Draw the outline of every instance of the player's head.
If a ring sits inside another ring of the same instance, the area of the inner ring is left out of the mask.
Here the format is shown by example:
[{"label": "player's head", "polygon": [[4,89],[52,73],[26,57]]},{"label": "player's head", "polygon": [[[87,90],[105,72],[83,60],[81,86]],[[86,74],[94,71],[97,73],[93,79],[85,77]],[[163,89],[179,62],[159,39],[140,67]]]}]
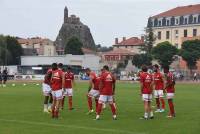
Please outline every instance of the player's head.
[{"label": "player's head", "polygon": [[148,70],[147,66],[145,65],[142,66],[142,71],[145,72],[149,71]]},{"label": "player's head", "polygon": [[64,64],[60,63],[58,64],[58,68],[63,69],[63,65]]},{"label": "player's head", "polygon": [[109,67],[106,65],[103,66],[103,71],[109,71]]},{"label": "player's head", "polygon": [[159,68],[160,67],[156,64],[154,65],[153,66],[153,70],[154,72],[158,72]]},{"label": "player's head", "polygon": [[164,66],[164,73],[168,73],[169,71],[169,66]]},{"label": "player's head", "polygon": [[89,77],[91,70],[90,68],[87,68],[86,67],[85,72]]},{"label": "player's head", "polygon": [[57,63],[53,63],[52,66],[52,70],[57,70],[58,66]]},{"label": "player's head", "polygon": [[67,68],[67,72],[71,72],[72,69],[69,65]]}]

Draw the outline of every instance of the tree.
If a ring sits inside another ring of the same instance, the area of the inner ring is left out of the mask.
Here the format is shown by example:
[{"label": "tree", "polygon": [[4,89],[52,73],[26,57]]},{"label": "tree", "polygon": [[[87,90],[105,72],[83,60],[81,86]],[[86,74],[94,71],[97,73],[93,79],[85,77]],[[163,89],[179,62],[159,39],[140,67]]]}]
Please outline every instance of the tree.
[{"label": "tree", "polygon": [[197,62],[200,58],[200,40],[190,40],[192,41],[187,41],[183,42],[182,47],[180,51],[180,54],[182,57],[187,63],[188,68],[192,71],[192,69],[196,69],[196,66]]},{"label": "tree", "polygon": [[22,49],[20,45],[18,43],[15,37],[7,36],[0,35],[0,64],[3,65],[15,65],[20,63],[20,57],[22,54]]},{"label": "tree", "polygon": [[152,57],[150,55],[144,54],[137,54],[133,56],[132,64],[139,68],[143,65],[151,66],[149,65],[151,65]]},{"label": "tree", "polygon": [[83,45],[81,41],[80,43],[80,40],[78,38],[74,37],[71,38],[71,40],[70,38],[68,42],[65,46],[65,54],[79,55],[83,55],[84,54],[82,50]]},{"label": "tree", "polygon": [[162,42],[157,45],[157,46],[152,49],[152,54],[154,59],[158,60],[159,63],[162,67],[167,66],[168,66],[173,62],[174,58],[173,59],[174,55],[176,55],[178,53],[178,49],[174,46],[172,45],[167,41],[163,42]]}]

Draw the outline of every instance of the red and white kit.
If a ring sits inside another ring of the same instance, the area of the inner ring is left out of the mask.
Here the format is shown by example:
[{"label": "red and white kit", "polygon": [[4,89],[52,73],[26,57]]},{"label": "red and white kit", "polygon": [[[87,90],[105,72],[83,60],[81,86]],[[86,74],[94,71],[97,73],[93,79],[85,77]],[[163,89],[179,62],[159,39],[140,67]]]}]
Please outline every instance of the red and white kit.
[{"label": "red and white kit", "polygon": [[170,85],[167,87],[166,86],[167,98],[168,99],[173,99],[174,98],[175,90],[173,82],[175,81],[174,78],[174,77],[173,73],[169,72],[168,71],[167,78],[166,85]]},{"label": "red and white kit", "polygon": [[99,89],[100,77],[96,76],[97,75],[93,72],[91,72],[89,78],[90,76],[91,81],[92,79],[93,86],[91,90],[89,91],[88,96],[91,97],[95,98],[99,97],[100,94]]},{"label": "red and white kit", "polygon": [[51,77],[52,69],[49,69],[46,74],[44,78],[43,84],[42,85],[43,95],[46,96],[50,96],[51,90]]},{"label": "red and white kit", "polygon": [[63,99],[62,98],[62,81],[63,71],[59,69],[58,70],[52,71],[51,85],[52,91],[52,96],[57,100]]},{"label": "red and white kit", "polygon": [[65,89],[64,96],[73,96],[73,93],[72,84],[74,80],[74,74],[71,72],[65,72],[64,76],[65,78],[65,83],[64,87]]},{"label": "red and white kit", "polygon": [[143,101],[152,101],[152,92],[151,85],[153,80],[152,75],[146,72],[142,72],[141,74],[140,72],[140,81],[143,86],[143,89],[141,90],[142,96]]},{"label": "red and white kit", "polygon": [[157,72],[153,74],[153,78],[155,86],[154,95],[155,98],[162,98],[164,95],[163,91],[164,87],[163,75],[159,72]]}]

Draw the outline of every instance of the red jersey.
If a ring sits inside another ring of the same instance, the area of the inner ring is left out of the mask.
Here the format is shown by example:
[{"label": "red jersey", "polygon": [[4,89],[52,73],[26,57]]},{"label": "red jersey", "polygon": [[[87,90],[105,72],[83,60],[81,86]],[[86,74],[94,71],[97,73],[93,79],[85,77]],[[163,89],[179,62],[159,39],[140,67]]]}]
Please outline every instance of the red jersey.
[{"label": "red jersey", "polygon": [[62,81],[63,71],[58,69],[53,71],[52,71],[51,86],[52,90],[54,91],[62,89]]},{"label": "red jersey", "polygon": [[173,73],[169,72],[168,72],[167,76],[166,85],[171,85],[166,88],[167,93],[174,93],[175,92],[174,83],[175,82]]},{"label": "red jersey", "polygon": [[155,86],[155,90],[163,90],[164,88],[164,83],[162,74],[159,72],[157,72],[153,74],[153,78]]},{"label": "red jersey", "polygon": [[47,73],[45,75],[43,83],[50,85],[51,83],[51,81],[52,69],[48,69]]},{"label": "red jersey", "polygon": [[72,82],[74,79],[74,74],[71,72],[66,72],[65,75],[65,88],[72,88]]},{"label": "red jersey", "polygon": [[113,95],[113,85],[116,81],[113,75],[109,72],[106,72],[102,73],[102,74],[100,78],[100,82],[102,83],[102,89],[100,89],[100,94],[103,95]]},{"label": "red jersey", "polygon": [[142,72],[141,74],[140,72],[140,81],[143,86],[143,88],[141,92],[143,93],[141,94],[151,94],[152,92],[151,85],[153,80],[152,75],[146,72]]},{"label": "red jersey", "polygon": [[92,88],[95,90],[99,90],[100,78],[101,77],[95,76],[97,75],[93,72],[90,73],[90,78],[92,81],[94,87]]}]

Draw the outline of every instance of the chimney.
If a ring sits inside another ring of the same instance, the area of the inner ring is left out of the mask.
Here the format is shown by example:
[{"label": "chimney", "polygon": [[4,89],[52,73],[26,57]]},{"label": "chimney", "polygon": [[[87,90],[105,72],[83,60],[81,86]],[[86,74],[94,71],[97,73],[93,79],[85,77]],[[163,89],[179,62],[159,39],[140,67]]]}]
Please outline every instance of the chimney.
[{"label": "chimney", "polygon": [[141,36],[141,40],[144,41],[144,36]]},{"label": "chimney", "polygon": [[115,44],[116,44],[120,43],[118,42],[118,38],[115,38]]},{"label": "chimney", "polygon": [[127,40],[126,39],[126,37],[123,37],[123,41]]}]

